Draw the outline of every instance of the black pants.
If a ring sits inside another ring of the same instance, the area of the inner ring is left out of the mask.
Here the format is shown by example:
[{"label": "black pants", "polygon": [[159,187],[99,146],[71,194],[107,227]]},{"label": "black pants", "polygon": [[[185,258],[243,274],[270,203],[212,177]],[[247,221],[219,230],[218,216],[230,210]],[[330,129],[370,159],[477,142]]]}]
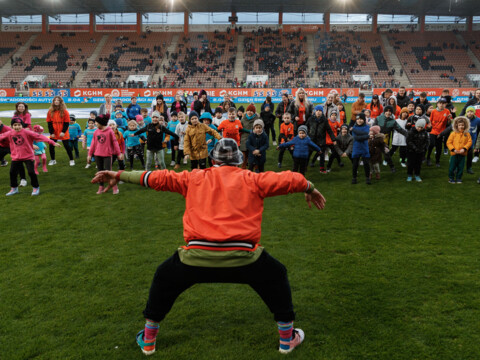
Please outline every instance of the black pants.
[{"label": "black pants", "polygon": [[202,159],[196,160],[191,160],[191,169],[197,169],[199,166],[201,170],[206,168],[206,158]]},{"label": "black pants", "polygon": [[180,294],[195,284],[200,283],[228,283],[247,284],[256,291],[274,315],[274,320],[285,322],[293,321],[295,317],[293,307],[290,287],[285,266],[271,256],[264,250],[258,260],[251,264],[245,266],[222,268],[189,266],[182,263],[177,252],[165,261],[157,269],[150,290],[148,301],[143,312],[144,317],[158,322],[163,320],[172,307],[175,301]]},{"label": "black pants", "polygon": [[436,163],[439,163],[442,151],[443,139],[441,136],[438,136],[433,134],[429,134],[430,136],[430,142],[427,155],[427,159],[430,160],[431,154],[434,147],[435,147],[435,152],[436,150],[435,157]]},{"label": "black pants", "polygon": [[[270,125],[265,124],[264,130],[266,134],[269,139],[273,139],[271,140],[274,141],[276,140],[276,135],[274,127],[274,124],[268,124]],[[270,138],[270,134],[271,132],[271,136]]]},{"label": "black pants", "polygon": [[176,162],[177,164],[181,164],[182,159],[183,161],[184,155],[184,150],[180,149],[179,148],[177,156],[177,160]]},{"label": "black pants", "polygon": [[178,143],[174,140],[170,140],[171,156],[171,161],[175,161],[176,157],[176,153],[175,146],[178,146]]},{"label": "black pants", "polygon": [[[14,188],[18,187],[18,174],[23,180],[25,177],[25,171],[22,164],[25,164],[29,176],[31,180],[32,188],[38,188],[39,186],[37,175],[35,173],[34,164],[34,160],[25,160],[23,161],[12,161],[10,171],[10,186]],[[21,175],[23,171],[23,178]]]},{"label": "black pants", "polygon": [[[8,147],[0,147],[0,162],[4,161],[5,156],[8,154],[10,154],[10,148]],[[23,166],[19,166],[17,170],[20,177],[20,179],[26,179],[26,175],[24,167]]]},{"label": "black pants", "polygon": [[[280,163],[282,163],[284,154],[287,149],[285,148],[280,148],[279,152],[278,161]],[[288,150],[290,153],[293,159],[293,149],[292,151],[289,147]]]},{"label": "black pants", "polygon": [[[113,169],[112,168],[112,157],[107,157],[95,156],[97,168],[98,171],[109,170]],[[100,183],[99,182],[99,186],[104,186],[104,182]]]},{"label": "black pants", "polygon": [[[61,140],[69,158],[69,160],[73,160],[73,156],[71,147],[70,146],[69,140]],[[49,151],[51,160],[55,160],[55,146],[49,144]],[[57,141],[55,140],[53,139],[53,141]]]},{"label": "black pants", "polygon": [[259,173],[264,172],[264,168],[265,162],[259,163],[261,162],[254,161],[253,163],[249,162],[249,170],[252,171],[253,171],[256,166],[257,168]]},{"label": "black pants", "polygon": [[317,157],[320,157],[320,168],[324,168],[325,162],[325,146],[320,146],[321,150],[322,151],[318,152],[309,151],[309,154],[307,163],[307,165],[310,160],[311,155],[314,154],[314,155],[311,161],[311,166],[313,167],[316,161]]},{"label": "black pants", "polygon": [[475,145],[473,142],[472,145],[469,149],[467,153],[466,165],[467,169],[467,170],[472,168],[473,162],[474,149]]},{"label": "black pants", "polygon": [[[356,157],[352,159],[353,163],[352,172],[353,173],[352,177],[355,178],[357,178],[357,174],[360,161],[360,157]],[[362,157],[365,175],[368,179],[370,176],[370,168],[369,161],[370,163],[370,158],[368,158]]]},{"label": "black pants", "polygon": [[407,175],[410,176],[417,175],[415,176],[420,176],[422,161],[424,157],[423,153],[410,152],[410,150],[407,154]]},{"label": "black pants", "polygon": [[145,166],[143,154],[144,154],[143,149],[143,145],[141,144],[142,145],[138,145],[131,147],[128,148],[127,151],[130,163],[130,168],[133,169],[133,163],[135,155],[137,155],[141,162],[142,168],[143,169],[145,169]]},{"label": "black pants", "polygon": [[402,146],[392,145],[392,147],[390,151],[390,157],[394,157],[393,156],[398,148],[399,150],[399,155],[402,163],[405,163],[407,158],[407,148],[406,146]]},{"label": "black pants", "polygon": [[113,168],[113,163],[118,160],[118,167],[119,170],[125,170],[125,164],[124,160],[119,160],[118,159],[116,155],[113,155],[112,160],[112,166]]},{"label": "black pants", "polygon": [[301,158],[293,157],[294,164],[293,169],[294,172],[298,172],[304,175],[305,175],[308,162],[308,158]]},{"label": "black pants", "polygon": [[333,161],[336,159],[338,161],[339,165],[343,162],[342,161],[339,154],[338,154],[333,145],[327,145],[327,146],[331,151],[331,155],[329,156],[329,160],[327,164],[327,169],[330,169],[333,164]]}]

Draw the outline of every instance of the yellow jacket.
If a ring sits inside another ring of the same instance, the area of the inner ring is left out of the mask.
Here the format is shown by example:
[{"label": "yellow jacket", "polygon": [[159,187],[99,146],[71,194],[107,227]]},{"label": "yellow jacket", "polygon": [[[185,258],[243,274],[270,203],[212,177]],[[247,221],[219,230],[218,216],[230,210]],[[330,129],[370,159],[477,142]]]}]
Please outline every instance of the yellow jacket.
[{"label": "yellow jacket", "polygon": [[[470,133],[468,131],[462,132],[464,133],[453,131],[450,135],[447,141],[447,147],[449,148],[451,156],[452,155],[460,155],[467,156],[468,149],[472,146],[472,141]],[[466,150],[463,154],[455,154],[454,150],[461,150],[462,148]]]},{"label": "yellow jacket", "polygon": [[184,154],[189,155],[191,160],[197,160],[204,159],[208,157],[208,146],[206,142],[206,133],[207,133],[213,136],[218,140],[222,138],[219,133],[214,130],[205,124],[199,122],[196,126],[190,124],[187,128],[186,133],[184,139]]}]

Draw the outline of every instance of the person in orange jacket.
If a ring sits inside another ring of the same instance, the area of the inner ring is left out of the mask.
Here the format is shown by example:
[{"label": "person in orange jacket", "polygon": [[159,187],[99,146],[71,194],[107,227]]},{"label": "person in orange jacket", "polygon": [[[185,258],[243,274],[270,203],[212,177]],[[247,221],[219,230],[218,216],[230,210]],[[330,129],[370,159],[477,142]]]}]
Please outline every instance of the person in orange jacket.
[{"label": "person in orange jacket", "polygon": [[[70,166],[74,166],[75,162],[73,158],[72,150],[68,141],[70,138],[68,129],[70,124],[70,116],[62,97],[56,96],[52,99],[52,103],[48,111],[46,120],[50,135],[50,139],[56,142],[61,140],[70,160]],[[49,150],[51,159],[48,165],[56,165],[55,154],[55,148],[53,145],[49,145]]]},{"label": "person in orange jacket", "polygon": [[159,322],[163,320],[180,294],[195,284],[220,282],[248,284],[259,294],[274,315],[280,335],[280,353],[289,353],[304,340],[304,331],[293,328],[294,314],[290,287],[285,266],[272,257],[260,244],[264,198],[298,192],[304,192],[308,207],[312,204],[319,209],[324,209],[325,199],[302,174],[288,171],[256,173],[238,168],[243,162],[243,156],[234,139],[224,138],[219,140],[210,154],[215,166],[211,168],[179,172],[164,170],[137,172],[123,172],[101,171],[92,179],[92,183],[107,182],[111,188],[121,181],[135,184],[161,191],[177,192],[185,198],[186,203],[183,221],[185,245],[176,250],[174,254],[158,267],[151,287],[148,302],[143,313],[146,320],[145,328],[138,333],[136,339],[144,355],[154,354],[159,326]]},{"label": "person in orange jacket", "polygon": [[454,119],[452,134],[449,135],[447,142],[447,146],[450,151],[449,176],[449,183],[453,183],[461,184],[465,161],[469,149],[472,145],[472,139],[469,131],[470,123],[467,117],[458,117]]}]

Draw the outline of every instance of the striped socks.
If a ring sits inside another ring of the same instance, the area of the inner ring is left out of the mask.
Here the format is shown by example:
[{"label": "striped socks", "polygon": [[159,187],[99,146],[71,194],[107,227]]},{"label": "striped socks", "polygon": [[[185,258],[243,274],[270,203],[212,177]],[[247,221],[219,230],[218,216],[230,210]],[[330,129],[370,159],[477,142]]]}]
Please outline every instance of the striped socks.
[{"label": "striped socks", "polygon": [[280,337],[280,350],[289,350],[290,348],[290,342],[292,339],[293,325],[293,321],[289,322],[277,322],[278,329]]},{"label": "striped socks", "polygon": [[153,343],[154,345],[159,329],[159,322],[156,322],[152,320],[146,319],[145,329],[144,334],[144,342],[147,343]]}]

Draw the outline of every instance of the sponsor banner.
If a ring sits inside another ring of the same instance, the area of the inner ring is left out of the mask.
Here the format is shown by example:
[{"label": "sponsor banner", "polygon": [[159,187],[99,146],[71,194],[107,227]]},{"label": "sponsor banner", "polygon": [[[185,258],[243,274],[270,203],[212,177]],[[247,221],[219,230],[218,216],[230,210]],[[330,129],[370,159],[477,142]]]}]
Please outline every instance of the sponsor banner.
[{"label": "sponsor banner", "polygon": [[[432,97],[436,98],[440,97],[442,92],[444,88],[413,88],[415,97],[419,96],[421,92],[426,92],[429,99]],[[475,92],[476,88],[448,88],[451,98],[462,97],[468,97],[470,94]],[[373,93],[379,95],[381,94],[386,90],[381,88],[373,89]],[[395,96],[398,91],[398,87],[397,89],[391,88]],[[407,95],[413,89],[411,88],[406,88]]]},{"label": "sponsor banner", "polygon": [[425,24],[425,31],[451,31],[455,30],[462,31],[466,31],[467,29],[467,25],[465,24]]},{"label": "sponsor banner", "polygon": [[34,97],[55,97],[53,96],[69,97],[70,95],[70,89],[29,89],[29,96]]},{"label": "sponsor banner", "polygon": [[53,25],[49,25],[49,30],[53,32],[73,31],[78,32],[89,32],[89,25],[87,24],[51,24]]},{"label": "sponsor banner", "polygon": [[137,27],[138,26],[134,24],[132,25],[117,25],[113,24],[109,25],[102,24],[98,24],[97,26],[96,24],[96,31],[99,32],[136,32]]},{"label": "sponsor banner", "polygon": [[332,24],[334,25],[330,25],[330,31],[345,32],[351,31],[364,32],[371,32],[372,30],[372,25],[370,24]]},{"label": "sponsor banner", "polygon": [[6,89],[1,88],[0,91],[0,97],[14,97],[16,92],[15,89],[8,88]]},{"label": "sponsor banner", "polygon": [[1,31],[4,32],[41,32],[42,30],[42,25],[40,24],[23,24],[25,25],[19,24],[2,24],[1,27]]},{"label": "sponsor banner", "polygon": [[[152,32],[183,32],[184,30],[184,25],[175,25],[169,24],[171,25],[155,24],[143,24],[142,27],[142,31],[145,32],[151,31]],[[193,25],[190,25],[189,30],[190,31],[192,26]]]}]

